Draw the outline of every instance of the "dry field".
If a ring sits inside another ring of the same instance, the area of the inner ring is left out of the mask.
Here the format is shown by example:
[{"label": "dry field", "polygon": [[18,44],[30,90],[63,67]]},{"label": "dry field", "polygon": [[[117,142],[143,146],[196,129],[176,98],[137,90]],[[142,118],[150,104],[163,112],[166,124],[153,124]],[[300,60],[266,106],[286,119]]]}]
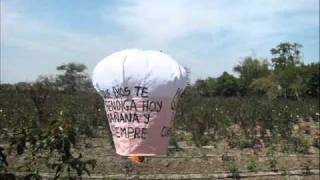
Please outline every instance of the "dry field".
[{"label": "dry field", "polygon": [[[87,138],[83,137],[79,140],[78,146],[85,158],[97,160],[97,165],[91,174],[90,179],[210,179],[231,178],[258,179],[319,179],[319,150],[313,147],[312,151],[308,154],[291,154],[277,152],[271,155],[266,148],[254,149],[245,149],[229,148],[223,141],[213,146],[204,146],[200,148],[193,146],[186,145],[186,143],[180,142],[181,150],[170,146],[166,156],[156,157],[147,157],[144,162],[139,164],[130,162],[127,158],[116,154],[104,135],[96,138]],[[26,171],[27,166],[23,164],[25,156],[17,156],[12,154],[7,158],[11,165],[9,171],[14,172],[19,175]],[[53,172],[48,171],[43,164],[42,176],[50,178]]]}]

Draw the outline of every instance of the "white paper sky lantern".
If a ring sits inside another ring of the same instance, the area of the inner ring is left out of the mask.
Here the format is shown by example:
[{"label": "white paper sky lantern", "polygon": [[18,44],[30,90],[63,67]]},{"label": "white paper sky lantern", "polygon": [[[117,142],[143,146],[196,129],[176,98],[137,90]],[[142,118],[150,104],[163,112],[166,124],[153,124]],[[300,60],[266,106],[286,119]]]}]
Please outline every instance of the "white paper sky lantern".
[{"label": "white paper sky lantern", "polygon": [[174,118],[177,99],[184,89],[187,83],[187,73],[185,69],[169,56],[161,52],[148,50],[129,49],[114,53],[107,57],[97,64],[93,72],[93,84],[96,90],[102,95],[107,115],[107,119],[109,123],[117,153],[126,156],[136,155],[143,156],[152,156],[165,154],[167,150],[168,142]]}]

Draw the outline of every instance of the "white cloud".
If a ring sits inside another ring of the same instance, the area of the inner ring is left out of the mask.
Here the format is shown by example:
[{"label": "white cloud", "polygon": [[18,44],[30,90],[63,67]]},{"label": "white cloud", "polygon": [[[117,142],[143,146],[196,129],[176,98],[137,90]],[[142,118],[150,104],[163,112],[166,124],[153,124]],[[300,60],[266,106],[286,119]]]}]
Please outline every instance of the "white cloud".
[{"label": "white cloud", "polygon": [[[1,1],[1,47],[2,51],[1,64],[1,80],[6,82],[25,81],[35,80],[39,74],[52,74],[56,73],[55,68],[63,63],[74,61],[88,65],[90,71],[96,63],[106,55],[114,51],[122,48],[125,43],[122,39],[112,35],[98,36],[70,31],[63,30],[49,22],[40,21],[26,13],[23,1]],[[8,51],[4,48],[14,49],[16,51],[14,55]]]},{"label": "white cloud", "polygon": [[[218,75],[224,70],[231,71],[232,67],[239,61],[239,57],[250,55],[254,52],[261,56],[266,56],[269,52],[270,48],[287,39],[287,36],[292,36],[305,31],[311,28],[315,28],[319,29],[318,15],[319,11],[319,2],[316,0],[258,0],[254,1],[250,0],[241,0],[237,1],[231,0],[201,0],[197,1],[191,0],[137,0],[133,1],[129,0],[124,0],[120,5],[113,10],[112,17],[127,33],[132,35],[139,44],[148,47],[171,50],[172,49],[176,50],[172,53],[178,56],[185,53],[185,56],[180,58],[187,60],[187,64],[193,68],[198,77],[204,77],[208,75]],[[189,37],[197,34],[205,34],[208,39],[194,40]],[[210,51],[207,57],[200,56],[203,51]],[[193,53],[199,53],[196,57]],[[183,49],[176,48],[181,46]],[[180,45],[186,43],[188,45]]]},{"label": "white cloud", "polygon": [[[91,68],[104,56],[116,50],[133,47],[151,49],[161,49],[175,57],[183,64],[192,68],[193,79],[210,75],[215,77],[225,70],[231,71],[232,67],[238,62],[241,56],[251,55],[253,51],[260,56],[266,56],[270,48],[285,40],[304,40],[308,37],[306,50],[313,51],[312,46],[319,46],[319,40],[314,37],[304,33],[310,31],[319,30],[318,16],[319,12],[319,2],[315,0],[237,0],[160,0],[123,0],[118,4],[106,4],[106,8],[102,9],[101,13],[110,29],[117,27],[115,33],[94,34],[64,29],[49,21],[40,20],[25,12],[25,1],[19,0],[1,0],[1,48],[15,48],[16,52],[2,59],[2,68],[6,69],[5,75],[10,74],[15,79],[9,79],[5,77],[5,81],[16,81],[24,80],[24,75],[11,61],[15,60],[24,61],[29,61],[29,68],[40,67],[29,75],[33,78],[40,74],[53,73],[56,66],[67,61],[76,61],[87,64]],[[319,39],[319,31],[317,35]]]},{"label": "white cloud", "polygon": [[[293,1],[289,0],[261,0],[253,1],[245,0],[233,1],[227,0],[223,1],[211,0],[202,0],[198,1],[190,0],[139,0],[133,1],[129,0],[125,0],[124,6],[119,6],[114,10],[113,17],[117,22],[123,26],[126,31],[133,33],[138,37],[151,44],[165,44],[178,38],[197,32],[208,32],[214,35],[222,29],[226,30],[230,33],[238,33],[237,36],[242,36],[255,38],[260,36],[271,35],[278,33],[284,33],[288,28],[296,30],[304,27],[299,27],[302,23],[309,26],[318,25],[318,20],[313,14],[319,12],[318,2],[315,0],[297,0]],[[290,14],[300,12],[298,19],[296,18],[291,22],[290,16],[280,16],[285,13]]]},{"label": "white cloud", "polygon": [[130,33],[132,33],[142,40],[144,43],[160,45],[164,43],[167,43],[173,39],[182,37],[196,31],[207,30],[211,28],[213,20],[213,13],[207,13],[208,9],[204,3],[193,3],[193,1],[170,1],[166,0],[160,1],[141,1],[127,1],[124,6],[117,7],[112,15],[115,21],[123,25],[124,29]]}]

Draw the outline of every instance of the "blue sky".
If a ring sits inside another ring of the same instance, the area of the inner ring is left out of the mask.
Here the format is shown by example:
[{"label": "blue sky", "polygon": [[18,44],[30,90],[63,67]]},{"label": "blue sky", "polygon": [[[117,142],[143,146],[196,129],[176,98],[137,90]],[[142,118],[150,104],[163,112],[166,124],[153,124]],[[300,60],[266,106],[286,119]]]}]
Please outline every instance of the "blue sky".
[{"label": "blue sky", "polygon": [[52,75],[57,74],[55,68],[63,63],[74,62],[83,63],[88,66],[88,73],[90,74],[95,65],[103,58],[113,52],[128,48],[136,48],[161,50],[175,58],[178,62],[190,68],[192,81],[198,78],[217,77],[224,71],[232,72],[232,68],[245,56],[254,56],[260,58],[270,58],[270,49],[281,42],[297,42],[303,45],[303,61],[307,63],[319,61],[319,0],[313,0],[211,0],[121,0],[45,0],[1,0],[1,82],[33,81],[40,75]]}]

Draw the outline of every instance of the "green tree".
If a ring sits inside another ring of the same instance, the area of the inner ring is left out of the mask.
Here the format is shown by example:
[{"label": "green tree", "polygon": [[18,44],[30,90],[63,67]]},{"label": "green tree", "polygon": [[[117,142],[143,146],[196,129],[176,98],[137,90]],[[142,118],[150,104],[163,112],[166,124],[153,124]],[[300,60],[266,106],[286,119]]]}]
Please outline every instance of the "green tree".
[{"label": "green tree", "polygon": [[33,104],[36,110],[37,116],[39,121],[34,121],[41,124],[46,123],[48,122],[49,118],[50,111],[47,106],[49,99],[50,95],[51,95],[55,88],[55,79],[47,77],[41,76],[37,79],[37,81],[31,84],[28,93]]},{"label": "green tree", "polygon": [[248,88],[250,84],[251,84],[253,80],[263,77],[267,77],[270,73],[269,66],[269,64],[267,60],[261,60],[251,57],[246,57],[241,63],[234,67],[234,71],[240,74],[240,81],[246,89],[247,88]]},{"label": "green tree", "polygon": [[226,72],[222,72],[224,73],[219,77],[217,78],[216,82],[216,86],[215,90],[219,95],[226,96],[233,96],[238,95],[240,94],[240,90],[239,81],[237,78],[230,74]]},{"label": "green tree", "polygon": [[203,96],[208,97],[210,94],[208,84],[206,81],[207,80],[198,80],[195,83],[194,88],[195,86],[195,88],[201,96]]},{"label": "green tree", "polygon": [[24,92],[28,90],[29,90],[30,86],[30,84],[26,82],[19,82],[15,84],[15,87],[18,92]]},{"label": "green tree", "polygon": [[292,93],[296,98],[298,100],[300,100],[300,97],[303,93],[304,95],[304,92],[306,88],[306,87],[301,76],[302,75],[298,75],[294,81],[290,84],[289,88]]},{"label": "green tree", "polygon": [[63,74],[58,76],[58,79],[57,79],[60,86],[61,87],[67,92],[72,93],[76,92],[76,91],[84,88],[87,83],[88,79],[87,75],[86,75],[85,71],[87,68],[84,64],[70,63],[69,63],[57,67],[57,70],[63,72]]},{"label": "green tree", "polygon": [[252,82],[249,87],[250,87],[250,90],[255,94],[259,96],[263,96],[265,95],[270,99],[274,99],[277,97],[278,97],[280,89],[279,90],[279,85],[271,78],[273,77],[263,77],[258,79],[257,79]]},{"label": "green tree", "polygon": [[302,75],[302,79],[305,86],[305,94],[311,96],[315,97],[319,97],[320,95],[320,64],[319,62],[317,63],[313,63],[306,65],[302,65],[301,67],[302,71],[301,73]]},{"label": "green tree", "polygon": [[299,92],[296,90],[300,90],[304,87],[296,87],[302,84],[299,79],[301,79],[301,74],[300,69],[296,66],[290,65],[283,69],[275,71],[274,73],[275,79],[279,84],[281,86],[282,94],[285,98],[292,96],[292,97],[296,96],[296,98],[299,98],[299,96],[297,96],[300,91]]},{"label": "green tree", "polygon": [[275,68],[284,68],[291,65],[295,66],[296,65],[300,62],[301,56],[301,49],[303,46],[297,43],[293,43],[293,44],[285,42],[286,43],[281,43],[275,48],[273,48],[270,50],[272,55],[274,56],[271,60]]},{"label": "green tree", "polygon": [[203,80],[197,80],[194,86],[201,96],[207,97],[212,96],[219,95],[218,93],[217,95],[216,88],[216,79],[214,78],[208,77],[207,79]]},{"label": "green tree", "polygon": [[302,45],[295,43],[292,44],[288,43],[281,43],[275,48],[271,48],[271,53],[274,57],[273,56],[272,61],[274,68],[274,74],[277,81],[280,84],[282,91],[283,96],[286,98],[289,96],[296,97],[298,100],[303,89],[303,84],[301,80],[301,62],[300,64],[301,55],[300,57]]}]

